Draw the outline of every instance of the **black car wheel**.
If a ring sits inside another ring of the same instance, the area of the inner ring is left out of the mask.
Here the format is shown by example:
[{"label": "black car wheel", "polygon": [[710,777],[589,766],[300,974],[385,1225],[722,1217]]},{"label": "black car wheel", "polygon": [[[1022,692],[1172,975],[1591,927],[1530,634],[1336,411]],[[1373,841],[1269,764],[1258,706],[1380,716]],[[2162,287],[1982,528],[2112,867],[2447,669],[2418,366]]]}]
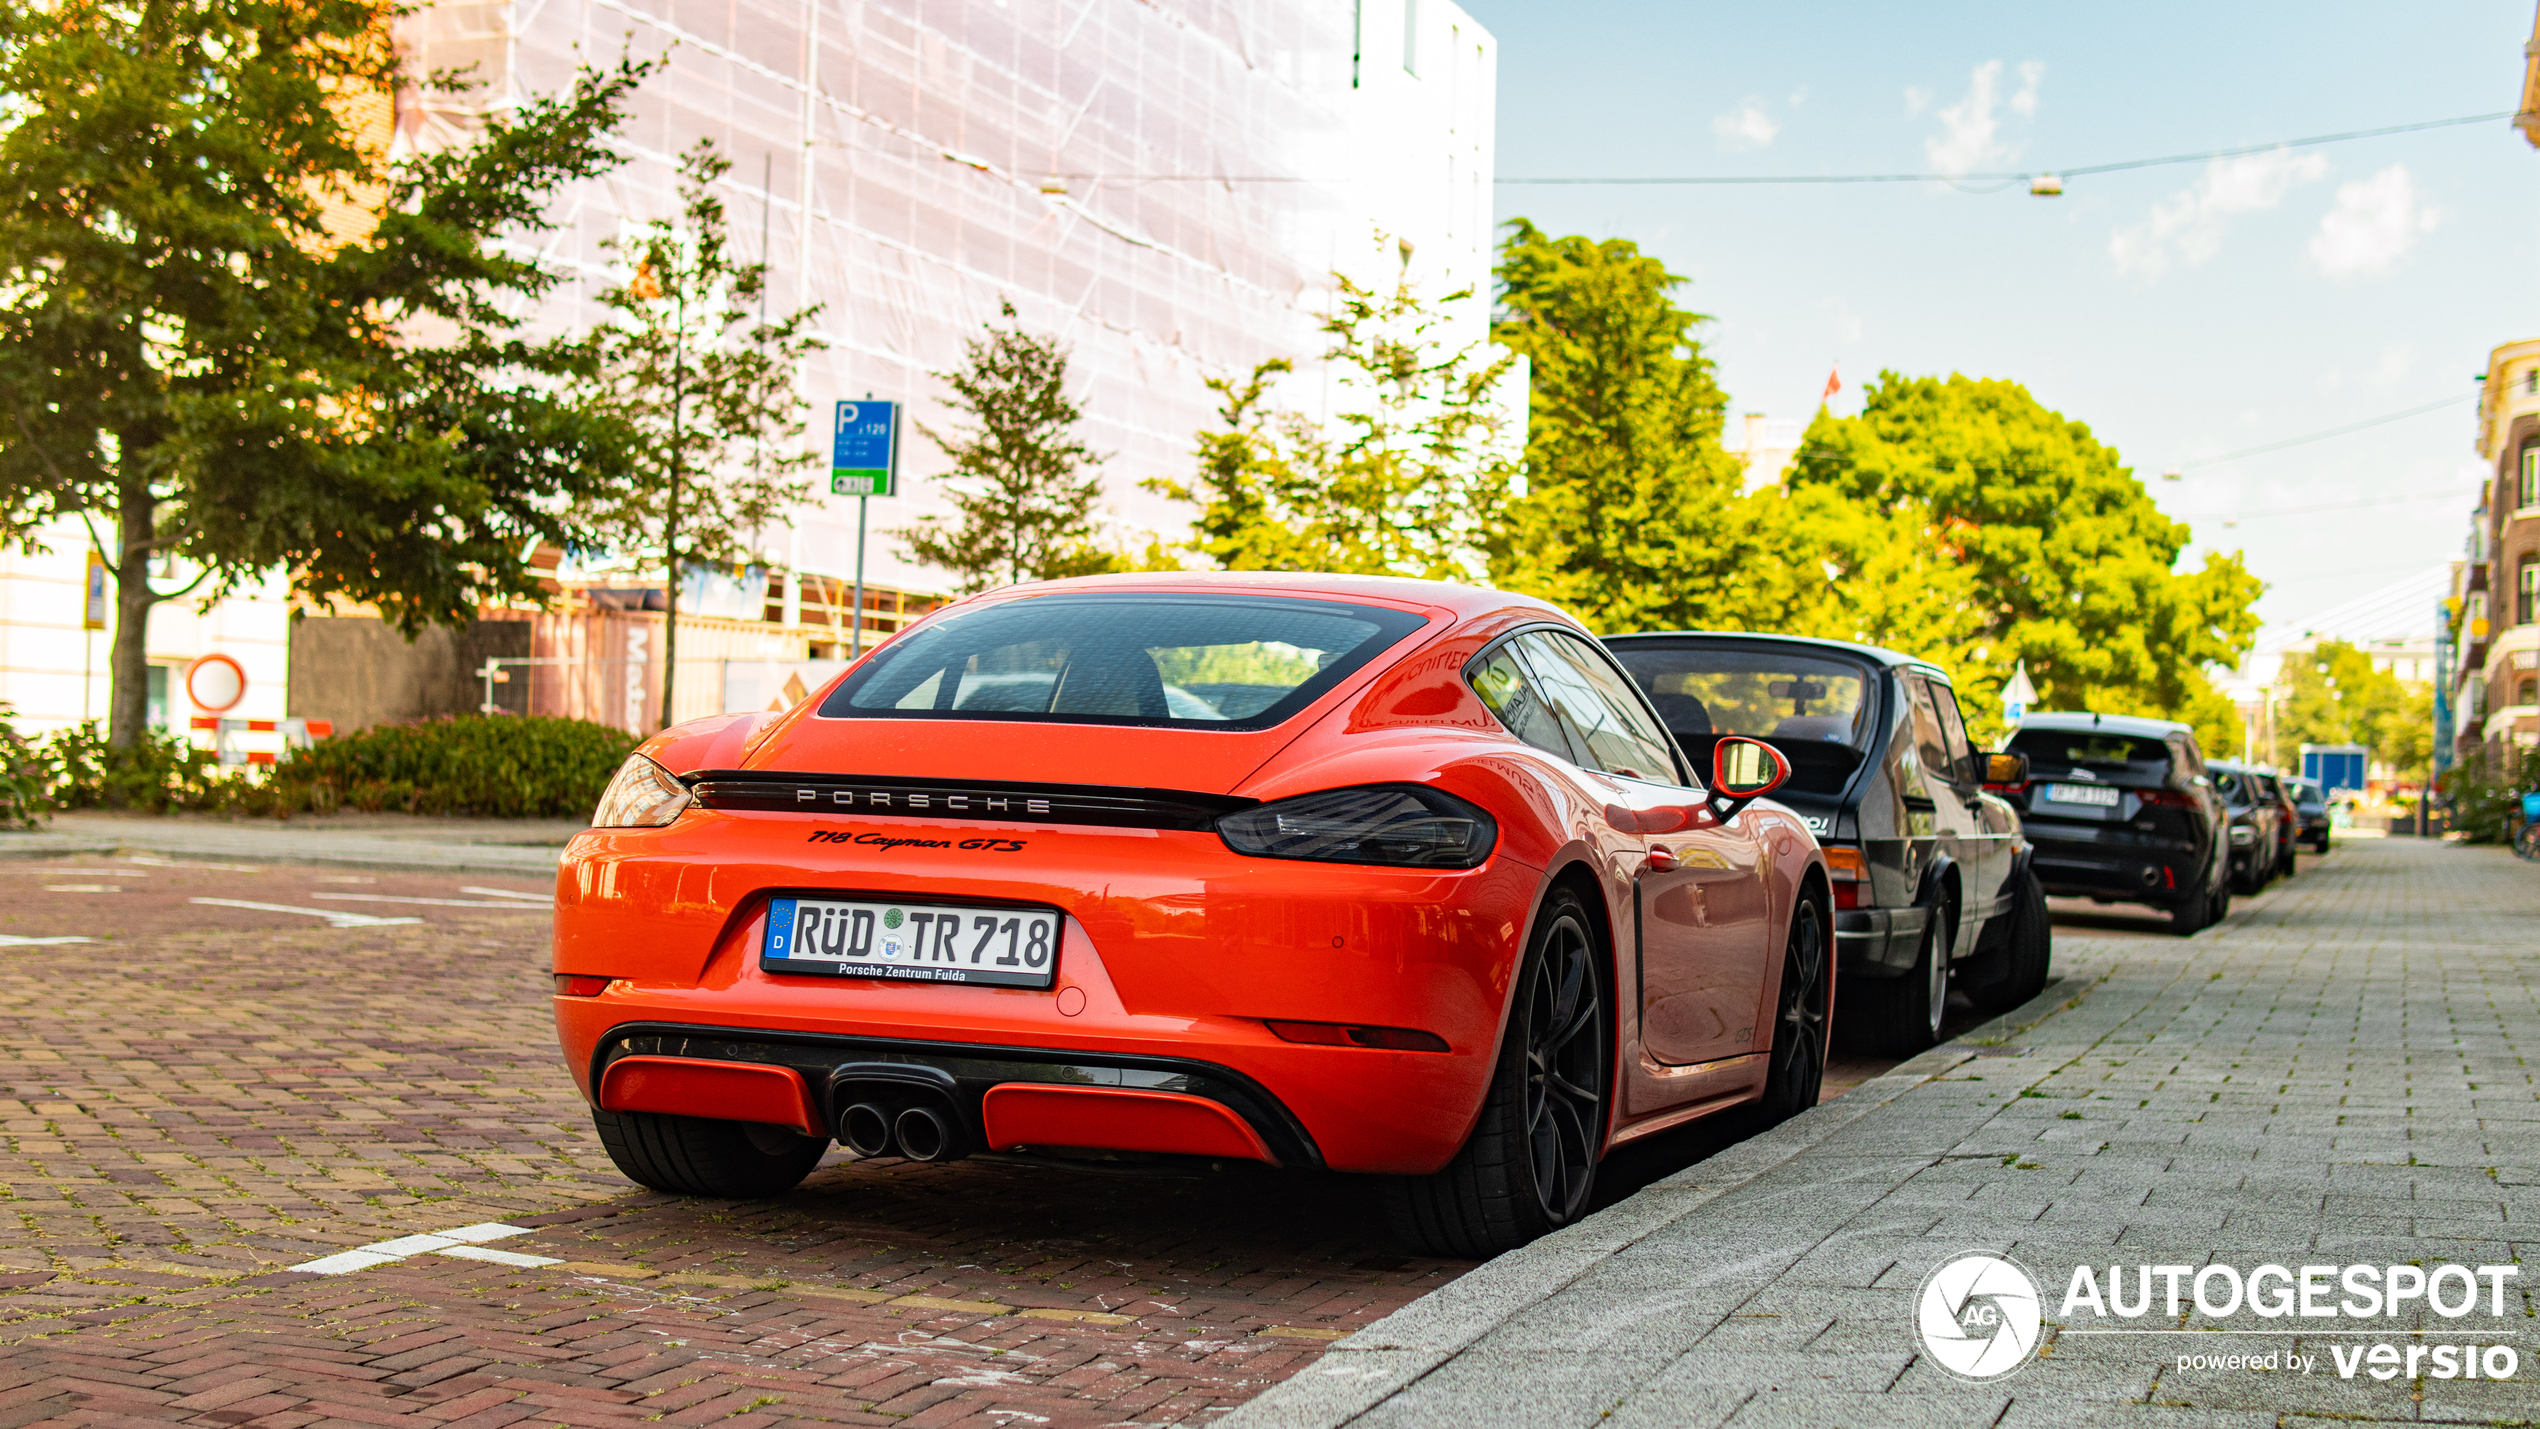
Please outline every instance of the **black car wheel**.
[{"label": "black car wheel", "polygon": [[1944,1016],[1948,983],[1948,957],[1954,924],[1953,905],[1944,901],[1930,909],[1914,965],[1901,977],[1881,980],[1855,979],[1846,983],[1846,1015],[1859,1017],[1871,1046],[1883,1055],[1910,1056],[1936,1044]]},{"label": "black car wheel", "polygon": [[1788,935],[1770,1053],[1770,1065],[1759,1109],[1769,1126],[1816,1105],[1821,1095],[1828,1039],[1828,947],[1824,915],[1813,897],[1803,897],[1794,911]]},{"label": "black car wheel", "polygon": [[638,1184],[667,1193],[736,1199],[778,1196],[796,1186],[817,1164],[829,1145],[828,1139],[803,1136],[786,1127],[649,1112],[610,1112],[594,1107],[591,1115],[603,1147],[620,1171]]},{"label": "black car wheel", "polygon": [[2211,891],[2201,887],[2191,892],[2189,896],[2171,907],[2169,930],[2175,936],[2191,936],[2220,918],[2214,910],[2218,898],[2222,907],[2227,908],[2230,895],[2230,881],[2228,877],[2219,888]]},{"label": "black car wheel", "polygon": [[1970,993],[1983,1009],[1996,1012],[2012,1009],[2036,996],[2043,989],[2051,970],[2052,924],[2043,889],[2033,874],[2022,873],[2014,890],[2015,901],[1999,958],[2000,971],[1994,980]]},{"label": "black car wheel", "polygon": [[1579,1218],[1589,1205],[1606,1129],[1609,1094],[1608,1005],[1599,946],[1581,898],[1564,887],[1548,897],[1524,961],[1499,1062],[1476,1127],[1451,1163],[1431,1176],[1389,1178],[1385,1198],[1394,1235],[1407,1247],[1428,1255],[1481,1259],[1516,1248]]}]

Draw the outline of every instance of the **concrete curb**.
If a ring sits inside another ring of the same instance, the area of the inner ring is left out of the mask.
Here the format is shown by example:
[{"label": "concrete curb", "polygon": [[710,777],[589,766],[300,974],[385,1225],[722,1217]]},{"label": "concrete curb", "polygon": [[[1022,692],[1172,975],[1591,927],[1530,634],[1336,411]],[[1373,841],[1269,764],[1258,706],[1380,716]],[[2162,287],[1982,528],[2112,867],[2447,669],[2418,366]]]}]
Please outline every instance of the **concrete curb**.
[{"label": "concrete curb", "polygon": [[2080,1003],[2098,981],[2067,976],[2053,979],[2038,996],[1798,1116],[1672,1175],[1585,1220],[1497,1258],[1330,1347],[1312,1366],[1216,1422],[1228,1429],[1336,1429],[1419,1380],[1524,1311],[1553,1295],[1622,1250],[1814,1147],[1862,1118],[2005,1041]]},{"label": "concrete curb", "polygon": [[554,848],[427,842],[281,829],[205,828],[177,825],[162,831],[69,834],[44,831],[0,831],[0,859],[44,858],[69,854],[133,852],[275,863],[321,863],[405,871],[504,874],[553,878],[560,851]]}]

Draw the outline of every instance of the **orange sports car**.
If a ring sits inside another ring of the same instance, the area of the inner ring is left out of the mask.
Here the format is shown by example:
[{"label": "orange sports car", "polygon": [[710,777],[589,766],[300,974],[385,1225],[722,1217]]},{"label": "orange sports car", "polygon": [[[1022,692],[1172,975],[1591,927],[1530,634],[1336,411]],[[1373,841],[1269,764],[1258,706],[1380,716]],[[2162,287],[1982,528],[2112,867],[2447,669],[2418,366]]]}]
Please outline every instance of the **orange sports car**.
[{"label": "orange sports car", "polygon": [[660,733],[630,757],[561,861],[554,966],[561,1045],[613,1160],[637,1183],[714,1197],[776,1195],[804,1178],[834,1138],[864,1157],[1239,1158],[1380,1175],[1398,1236],[1428,1253],[1483,1257],[1583,1215],[1602,1156],[1618,1145],[1742,1104],[1787,1116],[1818,1098],[1832,996],[1829,878],[1809,830],[1766,796],[1788,771],[1769,745],[1726,738],[1699,776],[1614,658],[1556,607],[1503,593],[1403,579],[1242,572],[1103,577],[1006,588],[955,603],[910,626],[791,711],[701,719]]}]

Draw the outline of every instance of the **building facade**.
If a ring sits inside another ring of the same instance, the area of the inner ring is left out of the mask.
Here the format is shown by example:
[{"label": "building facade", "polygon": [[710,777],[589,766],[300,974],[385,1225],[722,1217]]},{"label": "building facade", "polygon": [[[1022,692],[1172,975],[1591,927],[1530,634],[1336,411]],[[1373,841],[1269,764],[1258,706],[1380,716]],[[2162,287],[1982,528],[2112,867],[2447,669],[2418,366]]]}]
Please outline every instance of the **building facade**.
[{"label": "building facade", "polygon": [[2459,752],[2484,747],[2491,755],[2540,743],[2540,338],[2502,345],[2492,352],[2480,404],[2477,449],[2489,464],[2488,476],[2472,514],[2451,596],[2453,643],[2458,655],[2448,699]]},{"label": "building facade", "polygon": [[[1299,364],[1280,400],[1311,415],[1329,411],[1329,381],[1317,367],[1336,269],[1374,287],[1406,277],[1431,297],[1470,292],[1447,308],[1456,341],[1487,337],[1496,41],[1448,0],[1093,0],[1062,6],[991,0],[742,0],[709,8],[640,0],[437,0],[400,24],[411,73],[467,70],[469,93],[401,95],[392,119],[400,146],[465,144],[487,114],[569,86],[579,65],[610,66],[622,52],[657,61],[621,134],[625,164],[564,194],[543,255],[571,278],[531,320],[544,332],[603,322],[598,294],[621,280],[604,245],[639,224],[674,215],[677,156],[704,137],[734,163],[721,188],[736,248],[769,264],[769,300],[781,310],[817,306],[825,347],[798,374],[811,444],[824,445],[832,403],[871,396],[906,401],[919,425],[954,427],[941,376],[1009,302],[1026,328],[1064,341],[1087,441],[1105,455],[1106,520],[1125,549],[1182,533],[1192,513],[1141,484],[1191,475],[1196,435],[1218,420],[1207,382],[1282,357]],[[902,438],[899,494],[869,503],[821,494],[759,538],[756,562],[681,598],[712,639],[681,638],[680,714],[719,709],[721,650],[754,667],[734,687],[756,689],[772,665],[834,660],[929,608],[946,592],[943,576],[908,562],[891,532],[949,508],[939,483],[949,463],[914,430]],[[595,661],[586,676],[542,664],[520,672],[536,713],[584,713],[643,729],[623,691],[660,688],[657,571],[648,605],[640,564],[561,571],[558,617],[527,658]],[[0,695],[37,729],[105,711],[103,666],[82,682],[77,614],[85,535],[42,557],[0,559]],[[152,619],[152,657],[173,669],[214,650],[236,654],[250,676],[244,715],[329,717],[331,701],[371,709],[396,672],[366,672],[365,695],[325,688],[326,662],[290,658],[288,604],[279,587],[201,615],[170,605]],[[851,609],[860,516],[865,519],[865,606]],[[611,691],[538,708],[538,693],[588,688]],[[179,729],[194,712],[177,693],[168,718]]]}]

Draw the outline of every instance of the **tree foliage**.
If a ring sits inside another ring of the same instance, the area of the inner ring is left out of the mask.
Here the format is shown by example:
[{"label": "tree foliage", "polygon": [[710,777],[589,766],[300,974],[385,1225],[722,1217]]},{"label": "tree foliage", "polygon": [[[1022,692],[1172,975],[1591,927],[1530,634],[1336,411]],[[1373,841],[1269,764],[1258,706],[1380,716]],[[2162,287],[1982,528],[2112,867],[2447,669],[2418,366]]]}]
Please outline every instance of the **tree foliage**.
[{"label": "tree foliage", "polygon": [[1515,359],[1484,341],[1458,338],[1458,308],[1475,296],[1463,289],[1432,299],[1420,291],[1405,265],[1389,289],[1370,288],[1335,272],[1335,305],[1320,328],[1329,342],[1322,361],[1335,401],[1325,421],[1273,403],[1274,385],[1292,369],[1287,359],[1266,360],[1243,379],[1210,379],[1221,398],[1221,429],[1199,434],[1194,481],[1150,480],[1147,487],[1199,507],[1192,550],[1220,568],[1310,570],[1457,580],[1478,578],[1517,463],[1515,432],[1500,389]]},{"label": "tree foliage", "polygon": [[794,391],[793,376],[806,356],[826,345],[809,331],[817,306],[768,322],[758,316],[766,279],[765,262],[741,263],[731,255],[724,205],[713,190],[732,163],[701,139],[679,161],[680,218],[652,221],[604,245],[620,260],[627,277],[601,296],[618,320],[595,335],[609,408],[636,438],[628,479],[591,495],[574,514],[586,537],[620,551],[658,550],[668,590],[661,724],[670,724],[675,694],[678,574],[684,563],[732,560],[750,535],[811,494],[807,472],[818,456],[801,445],[806,404]]},{"label": "tree foliage", "polygon": [[2360,744],[2370,749],[2372,758],[2406,777],[2426,767],[2432,745],[2432,686],[2403,680],[2376,665],[2368,652],[2345,641],[2329,640],[2309,651],[2286,654],[2279,668],[2275,708],[2277,759],[2291,765],[2300,744]]},{"label": "tree foliage", "polygon": [[2046,409],[2015,382],[1962,378],[1912,378],[1883,372],[1858,418],[1817,417],[1788,477],[1795,496],[1820,488],[1875,512],[1904,513],[1929,524],[1937,551],[1966,569],[1981,634],[1975,656],[1999,679],[2024,660],[2044,707],[2152,715],[2237,727],[2203,668],[2236,663],[2255,635],[2258,583],[2235,556],[2212,555],[2194,572],[2173,571],[2189,529],[2164,517],[2114,451],[2094,440],[2087,427]]},{"label": "tree foliage", "polygon": [[972,420],[948,434],[920,425],[919,430],[951,458],[954,472],[943,488],[959,519],[926,516],[898,532],[915,560],[950,572],[963,594],[1019,582],[1098,573],[1115,569],[1119,559],[1100,544],[1101,456],[1074,434],[1084,408],[1065,393],[1069,353],[1057,339],[1025,332],[1010,301],[1000,305],[1004,326],[988,323],[985,335],[966,341],[964,366],[942,376],[954,393],[949,405]]},{"label": "tree foliage", "polygon": [[[147,617],[155,603],[186,592],[152,586],[148,569],[175,556],[193,564],[207,600],[283,570],[302,593],[372,602],[403,628],[467,618],[484,599],[538,592],[522,556],[532,539],[565,540],[564,505],[623,467],[620,428],[570,393],[591,362],[582,344],[523,339],[518,318],[561,279],[532,253],[557,188],[617,162],[605,145],[646,65],[580,73],[570,91],[490,114],[472,145],[391,160],[355,120],[402,82],[389,37],[393,0],[0,0],[0,403],[0,533],[31,550],[51,519],[85,517],[117,580],[109,738],[124,748],[143,736]],[[328,227],[329,204],[362,219]]]}]

